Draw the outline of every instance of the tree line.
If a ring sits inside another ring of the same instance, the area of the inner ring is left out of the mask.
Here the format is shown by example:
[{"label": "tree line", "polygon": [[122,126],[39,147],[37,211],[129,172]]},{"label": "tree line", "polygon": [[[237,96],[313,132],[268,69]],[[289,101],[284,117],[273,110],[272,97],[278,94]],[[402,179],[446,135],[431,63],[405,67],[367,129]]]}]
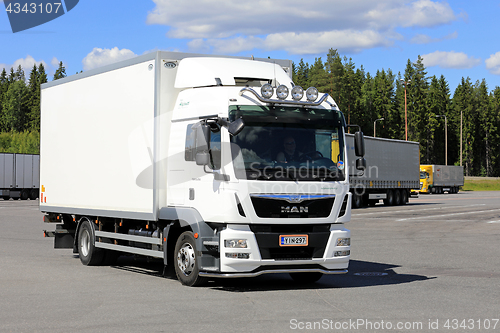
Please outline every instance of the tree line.
[{"label": "tree line", "polygon": [[[360,125],[365,135],[373,135],[375,125],[377,137],[415,141],[420,143],[420,164],[445,164],[445,116],[447,125],[447,165],[461,165],[460,158],[467,176],[500,176],[500,87],[496,86],[491,92],[485,80],[472,82],[470,78],[463,78],[451,96],[450,86],[444,76],[428,76],[421,56],[414,62],[408,60],[404,72],[393,73],[391,69],[380,69],[373,75],[363,69],[363,65],[357,68],[351,58],[341,57],[336,50],[330,48],[325,61],[318,57],[311,65],[302,60],[297,64],[293,64],[294,83],[303,87],[315,86],[321,92],[329,93],[343,112],[348,123]],[[406,108],[407,130],[405,124],[405,88],[406,90]],[[462,144],[462,154],[459,152]]]},{"label": "tree line", "polygon": [[[27,79],[21,64],[15,69],[11,68],[9,74],[4,67],[0,74],[0,152],[39,154],[39,138],[40,124],[40,88],[41,84],[48,82],[47,74],[44,66],[41,62],[37,67],[36,63],[31,70]],[[65,68],[60,61],[59,66],[54,75],[53,80],[59,79],[66,76]]]},{"label": "tree line", "polygon": [[[293,77],[296,84],[306,88],[314,85],[319,91],[329,93],[343,112],[348,123],[360,125],[365,134],[373,135],[375,120],[377,137],[416,141],[420,143],[420,164],[445,164],[445,119],[446,115],[448,148],[447,161],[449,165],[460,165],[460,157],[467,176],[500,176],[500,86],[490,91],[484,79],[473,83],[470,78],[463,78],[452,96],[448,82],[444,77],[428,76],[421,56],[414,63],[408,59],[404,73],[393,73],[391,69],[379,69],[374,75],[355,65],[351,58],[343,57],[334,49],[330,49],[324,62],[320,57],[311,65],[302,60],[297,64],[293,63]],[[23,68],[19,65],[15,71],[12,67],[8,74],[4,67],[0,75],[0,152],[39,153],[40,109],[40,85],[48,81],[44,66],[34,64],[27,80]],[[60,62],[52,80],[56,80],[66,76],[65,66]],[[405,89],[406,98],[407,130],[405,126]]]}]

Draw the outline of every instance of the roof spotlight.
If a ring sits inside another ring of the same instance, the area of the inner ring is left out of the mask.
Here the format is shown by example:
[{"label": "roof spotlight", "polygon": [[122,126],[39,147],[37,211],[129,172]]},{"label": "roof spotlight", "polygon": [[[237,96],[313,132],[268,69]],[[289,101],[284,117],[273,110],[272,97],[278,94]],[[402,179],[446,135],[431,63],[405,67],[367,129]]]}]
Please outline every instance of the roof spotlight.
[{"label": "roof spotlight", "polygon": [[261,87],[261,94],[264,98],[269,99],[271,98],[274,92],[274,90],[271,84],[267,83]]},{"label": "roof spotlight", "polygon": [[318,90],[314,87],[309,87],[306,91],[306,96],[308,101],[313,102],[318,98],[318,94],[319,94]]},{"label": "roof spotlight", "polygon": [[303,88],[299,86],[295,86],[291,91],[292,99],[298,101],[302,99],[304,94],[304,92]]},{"label": "roof spotlight", "polygon": [[288,96],[289,92],[288,88],[284,85],[279,85],[276,92],[278,98],[282,100],[286,99]]}]

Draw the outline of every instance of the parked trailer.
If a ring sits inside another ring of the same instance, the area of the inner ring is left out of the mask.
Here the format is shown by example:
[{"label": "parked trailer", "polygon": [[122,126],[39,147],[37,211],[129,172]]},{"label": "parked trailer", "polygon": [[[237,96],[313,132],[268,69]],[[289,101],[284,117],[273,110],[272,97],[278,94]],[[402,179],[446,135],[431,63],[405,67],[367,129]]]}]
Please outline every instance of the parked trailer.
[{"label": "parked trailer", "polygon": [[432,165],[420,165],[420,178],[421,184],[420,193],[430,193],[441,194],[445,192],[452,193],[458,193],[460,187],[464,185],[464,175],[463,166]]},{"label": "parked trailer", "polygon": [[[40,210],[45,213],[44,222],[59,222],[54,231],[45,231],[46,236],[55,236],[55,248],[73,248],[84,265],[98,265],[111,262],[121,253],[157,258],[167,267],[173,267],[180,283],[191,286],[198,285],[212,277],[252,277],[265,273],[289,273],[297,281],[315,281],[325,274],[346,273],[350,256],[350,233],[343,224],[350,220],[349,177],[342,168],[347,161],[344,138],[345,120],[332,98],[313,89],[307,91],[307,101],[302,90],[294,86],[290,77],[291,61],[263,59],[259,61],[232,57],[213,57],[167,52],[157,52],[41,85],[41,195]],[[298,161],[278,161],[278,155],[285,149],[284,140],[291,136],[307,149]],[[361,132],[356,143],[359,151],[363,152]],[[294,99],[287,96],[291,89]]]},{"label": "parked trailer", "polygon": [[365,136],[366,156],[367,167],[364,173],[357,172],[353,162],[354,152],[354,136],[350,134],[346,134],[349,165],[350,181],[350,190],[353,196],[352,205],[356,208],[365,205],[374,205],[381,200],[387,205],[404,205],[409,201],[410,189],[419,189],[419,143],[417,142],[390,139]]},{"label": "parked trailer", "polygon": [[38,198],[39,192],[39,164],[40,162],[39,155],[26,154],[0,153],[0,197],[7,201],[11,198],[25,200],[29,199],[34,200]]}]

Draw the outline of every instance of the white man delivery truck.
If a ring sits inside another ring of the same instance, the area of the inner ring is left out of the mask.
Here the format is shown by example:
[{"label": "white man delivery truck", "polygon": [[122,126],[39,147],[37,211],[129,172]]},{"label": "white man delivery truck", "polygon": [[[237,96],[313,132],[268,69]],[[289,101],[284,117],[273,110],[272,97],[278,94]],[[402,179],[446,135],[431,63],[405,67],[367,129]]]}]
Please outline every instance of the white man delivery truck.
[{"label": "white man delivery truck", "polygon": [[[346,273],[350,256],[350,232],[343,225],[350,220],[350,197],[344,134],[346,126],[344,117],[331,97],[312,88],[305,90],[294,85],[290,76],[291,61],[207,56],[167,52],[157,52],[41,85],[41,123],[40,207],[46,223],[57,223],[55,230],[45,231],[45,235],[55,237],[55,248],[73,248],[84,265],[109,264],[121,253],[161,259],[166,267],[173,267],[180,282],[193,287],[213,277],[251,277],[266,273],[289,273],[296,281],[314,282],[324,274]],[[296,141],[299,159],[295,161],[277,161],[276,156],[284,150],[283,139],[291,137]],[[359,131],[356,136],[359,157],[364,154],[363,134]],[[363,168],[364,158],[360,157],[358,167]]]}]

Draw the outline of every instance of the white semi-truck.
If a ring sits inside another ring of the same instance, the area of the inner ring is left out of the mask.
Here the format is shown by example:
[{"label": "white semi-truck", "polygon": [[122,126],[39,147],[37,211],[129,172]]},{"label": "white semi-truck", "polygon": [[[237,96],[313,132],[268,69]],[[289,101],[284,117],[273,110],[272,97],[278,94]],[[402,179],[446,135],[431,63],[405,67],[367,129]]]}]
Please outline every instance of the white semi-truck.
[{"label": "white semi-truck", "polygon": [[354,135],[348,134],[346,136],[348,156],[350,163],[349,167],[351,175],[350,180],[350,184],[352,195],[352,205],[356,208],[366,205],[374,205],[382,200],[385,205],[403,205],[408,203],[411,189],[418,190],[420,186],[419,171],[419,143],[410,141],[365,136],[367,166],[365,172],[361,173],[356,171],[356,166],[353,160],[355,155]]},{"label": "white semi-truck", "polygon": [[[346,125],[343,115],[331,97],[312,88],[306,91],[294,85],[290,75],[291,61],[263,59],[259,60],[163,52],[157,52],[44,84],[41,93],[41,171],[40,210],[45,213],[44,222],[58,223],[55,230],[45,231],[46,236],[55,236],[55,248],[73,248],[84,265],[98,265],[112,262],[121,253],[161,259],[166,267],[173,267],[180,283],[191,286],[198,285],[212,277],[251,277],[266,273],[290,273],[294,280],[312,282],[327,274],[347,273],[350,254],[350,232],[343,225],[350,220],[349,176],[345,167],[348,163],[344,135]],[[364,142],[362,133],[358,131],[356,142],[358,153],[358,168],[363,169]],[[296,146],[297,151],[291,154],[291,139]],[[280,153],[286,156],[286,160],[278,160]]]},{"label": "white semi-truck", "polygon": [[0,198],[3,198],[4,200],[15,199],[27,200],[28,199],[34,200],[38,198],[39,192],[39,155],[35,154],[0,153]]}]

